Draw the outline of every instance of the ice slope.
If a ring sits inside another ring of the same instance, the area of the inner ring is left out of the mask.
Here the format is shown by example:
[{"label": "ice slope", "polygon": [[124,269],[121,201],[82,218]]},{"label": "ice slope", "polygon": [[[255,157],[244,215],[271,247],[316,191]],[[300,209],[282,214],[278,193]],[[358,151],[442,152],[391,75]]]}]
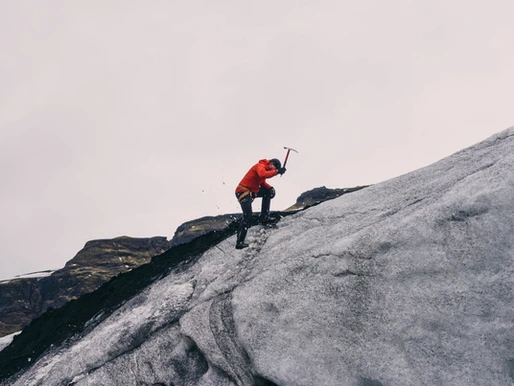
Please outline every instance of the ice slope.
[{"label": "ice slope", "polygon": [[5,383],[16,385],[295,385],[410,386],[421,385],[513,385],[514,376],[514,127],[430,166],[322,204],[282,220],[274,231],[255,227],[249,231],[250,248],[236,252],[234,236],[207,251],[191,268],[176,270],[146,289],[96,326],[94,322],[85,335],[49,351],[18,379]]}]

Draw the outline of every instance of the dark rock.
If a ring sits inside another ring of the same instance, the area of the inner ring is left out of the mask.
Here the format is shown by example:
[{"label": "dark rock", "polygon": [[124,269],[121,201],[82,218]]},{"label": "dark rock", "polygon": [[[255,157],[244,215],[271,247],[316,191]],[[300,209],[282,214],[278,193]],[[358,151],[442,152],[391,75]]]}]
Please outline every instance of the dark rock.
[{"label": "dark rock", "polygon": [[125,236],[107,240],[95,240],[87,242],[82,250],[62,268],[45,277],[39,277],[17,278],[7,281],[0,282],[0,337],[20,330],[29,324],[31,320],[41,315],[49,308],[59,308],[67,302],[95,290],[101,285],[120,273],[126,272],[150,261],[152,257],[161,254],[170,248],[170,242],[164,237],[140,238],[133,238]]},{"label": "dark rock", "polygon": [[241,214],[224,214],[226,215],[212,216],[208,216],[186,222],[178,227],[171,241],[171,246],[174,246],[190,242],[192,240],[198,237],[206,234],[212,231],[220,231],[227,228],[233,221],[239,221]]},{"label": "dark rock", "polygon": [[360,190],[369,186],[362,186],[350,188],[334,189],[327,188],[324,186],[307,191],[303,193],[298,197],[296,202],[293,206],[289,207],[286,211],[297,210],[316,205],[322,202],[336,198],[342,195]]}]

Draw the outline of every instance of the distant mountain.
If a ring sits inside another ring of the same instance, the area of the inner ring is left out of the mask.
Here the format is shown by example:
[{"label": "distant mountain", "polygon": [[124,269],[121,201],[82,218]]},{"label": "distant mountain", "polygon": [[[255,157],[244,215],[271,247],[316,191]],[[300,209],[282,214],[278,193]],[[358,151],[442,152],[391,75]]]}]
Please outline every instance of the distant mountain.
[{"label": "distant mountain", "polygon": [[5,386],[102,385],[183,385],[190,386],[281,385],[387,386],[392,385],[511,386],[514,382],[514,264],[514,127],[427,167],[299,211],[275,213],[276,228],[252,227],[248,232],[249,249],[234,250],[236,222],[222,229],[210,231],[152,258],[151,262],[116,277],[96,290],[36,318],[0,354],[0,378]]},{"label": "distant mountain", "polygon": [[82,250],[61,269],[54,271],[47,271],[25,275],[8,280],[0,281],[0,337],[16,332],[29,324],[31,320],[43,314],[47,309],[60,307],[66,303],[96,289],[102,284],[119,274],[133,269],[150,261],[151,257],[158,255],[170,248],[170,242],[164,237],[141,238],[119,237],[111,240],[96,240],[87,242]]}]

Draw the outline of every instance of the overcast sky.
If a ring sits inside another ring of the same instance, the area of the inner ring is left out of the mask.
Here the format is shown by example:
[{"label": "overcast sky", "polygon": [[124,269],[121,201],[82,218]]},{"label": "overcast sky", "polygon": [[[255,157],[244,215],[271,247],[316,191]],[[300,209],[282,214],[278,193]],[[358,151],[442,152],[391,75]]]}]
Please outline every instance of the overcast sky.
[{"label": "overcast sky", "polygon": [[427,165],[513,125],[514,55],[514,1],[482,0],[242,1],[114,1],[43,1],[4,0],[0,2],[0,236],[0,279],[37,270],[60,268],[79,251],[88,240],[126,235],[136,237],[165,236],[171,238],[179,224],[199,217],[240,211],[233,192],[245,172],[261,158],[284,158],[286,145],[300,152],[290,156],[286,175],[268,180],[278,191],[271,208],[286,209],[302,192],[320,186],[339,188],[376,183]]}]

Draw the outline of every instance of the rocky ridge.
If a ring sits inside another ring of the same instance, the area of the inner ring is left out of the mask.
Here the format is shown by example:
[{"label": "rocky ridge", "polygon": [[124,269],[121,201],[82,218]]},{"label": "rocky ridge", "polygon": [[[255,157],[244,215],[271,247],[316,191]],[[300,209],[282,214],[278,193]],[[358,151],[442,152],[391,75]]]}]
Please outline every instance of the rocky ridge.
[{"label": "rocky ridge", "polygon": [[136,238],[123,236],[112,239],[88,241],[75,257],[66,263],[65,267],[54,272],[49,272],[17,278],[0,282],[0,337],[16,332],[29,324],[31,320],[41,315],[50,308],[58,308],[70,301],[95,290],[102,284],[121,273],[129,271],[143,264],[148,263],[153,256],[160,254],[169,249],[170,243],[166,237]]},{"label": "rocky ridge", "polygon": [[286,211],[298,210],[307,208],[313,206],[317,205],[325,201],[337,198],[345,194],[355,192],[369,186],[360,186],[351,188],[333,189],[322,186],[305,192],[300,195],[297,199],[295,204],[287,209]]}]

